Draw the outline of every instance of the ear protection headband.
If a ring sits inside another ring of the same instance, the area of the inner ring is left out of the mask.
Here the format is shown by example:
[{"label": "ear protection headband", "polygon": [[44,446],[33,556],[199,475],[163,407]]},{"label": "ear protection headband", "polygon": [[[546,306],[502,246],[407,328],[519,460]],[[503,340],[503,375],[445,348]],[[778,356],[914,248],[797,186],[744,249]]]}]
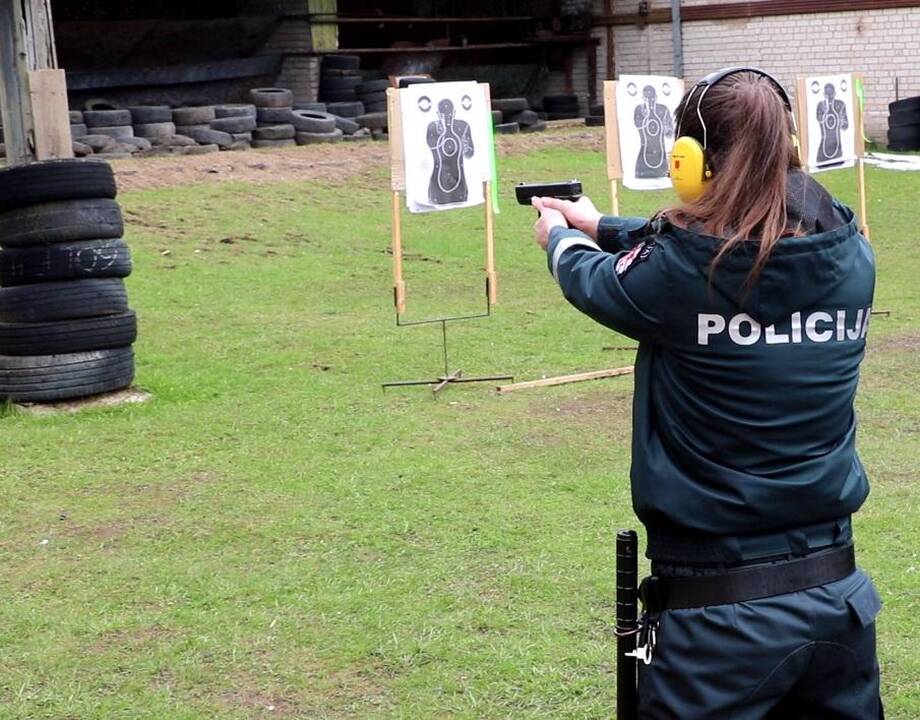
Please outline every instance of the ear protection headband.
[{"label": "ear protection headband", "polygon": [[[685,202],[692,202],[703,194],[706,184],[713,174],[707,158],[708,142],[708,129],[701,111],[702,101],[709,89],[731,75],[748,72],[758,75],[770,81],[777,91],[792,119],[794,132],[797,133],[796,125],[790,97],[781,83],[772,75],[758,68],[738,66],[725,68],[708,75],[695,84],[688,95],[677,124],[677,138],[673,146],[670,158],[670,175],[672,184],[681,200]],[[681,130],[683,118],[695,95],[696,99],[696,114],[702,128],[703,140],[702,144],[693,137],[682,135]],[[793,141],[797,146],[797,137],[793,134]]]}]

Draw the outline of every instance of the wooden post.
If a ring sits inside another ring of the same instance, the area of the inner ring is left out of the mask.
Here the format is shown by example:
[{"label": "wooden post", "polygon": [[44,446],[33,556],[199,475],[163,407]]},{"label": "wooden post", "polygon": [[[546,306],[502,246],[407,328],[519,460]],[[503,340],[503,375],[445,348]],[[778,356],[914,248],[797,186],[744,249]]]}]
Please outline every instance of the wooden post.
[{"label": "wooden post", "polygon": [[619,216],[618,180],[622,179],[622,168],[619,143],[619,136],[616,103],[616,81],[605,81],[603,89],[605,120],[606,158],[607,175],[610,182],[612,210],[614,216]]},{"label": "wooden post", "polygon": [[403,275],[403,253],[401,231],[401,206],[400,191],[405,190],[405,166],[403,154],[403,142],[399,93],[396,88],[387,88],[387,95],[392,201],[392,236],[391,249],[393,260],[394,302],[397,314],[406,313],[406,293]]},{"label": "wooden post", "polygon": [[807,94],[806,81],[804,77],[799,77],[796,81],[796,117],[800,160],[804,171],[810,174],[809,161],[807,101]]},{"label": "wooden post", "polygon": [[492,202],[492,185],[490,181],[484,182],[485,204],[486,253],[486,270],[487,292],[489,306],[497,303],[497,278],[495,267],[494,224],[494,216]]},{"label": "wooden post", "polygon": [[0,98],[8,161],[13,165],[47,159],[73,156],[66,95],[66,83],[63,71],[55,69],[57,62],[51,15],[50,0],[0,0]]},{"label": "wooden post", "polygon": [[[497,278],[495,267],[494,220],[494,210],[492,198],[492,183],[491,179],[484,182],[485,208],[485,228],[486,236],[485,240],[487,297],[488,304],[493,305],[497,303]],[[484,98],[487,111],[491,113],[491,100],[490,85],[486,83],[480,83]],[[490,167],[490,179],[493,171]],[[494,149],[490,147],[490,151],[494,153]]]},{"label": "wooden post", "polygon": [[856,115],[855,130],[855,144],[859,213],[862,234],[870,240],[870,233],[867,215],[867,199],[865,179],[865,165],[864,161],[865,147],[864,114],[861,100],[856,88],[858,82],[861,87],[864,80],[863,75],[855,73],[852,77],[853,108]]},{"label": "wooden post", "polygon": [[405,283],[403,277],[403,254],[401,232],[401,201],[399,191],[393,191],[392,196],[392,245],[391,249],[393,258],[394,298],[394,302],[398,315],[406,312],[406,304]]}]

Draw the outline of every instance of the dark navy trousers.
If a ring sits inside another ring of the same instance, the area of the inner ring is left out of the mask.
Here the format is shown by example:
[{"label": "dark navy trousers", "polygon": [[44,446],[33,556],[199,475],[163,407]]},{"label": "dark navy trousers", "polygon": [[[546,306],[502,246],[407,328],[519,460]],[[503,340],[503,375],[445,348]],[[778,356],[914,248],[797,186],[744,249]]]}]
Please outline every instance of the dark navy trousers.
[{"label": "dark navy trousers", "polygon": [[880,720],[884,717],[880,701],[875,622],[882,603],[870,579],[860,569],[846,578],[820,587],[759,600],[694,609],[664,611],[660,614],[656,645],[650,665],[639,664],[639,719],[644,720]]}]

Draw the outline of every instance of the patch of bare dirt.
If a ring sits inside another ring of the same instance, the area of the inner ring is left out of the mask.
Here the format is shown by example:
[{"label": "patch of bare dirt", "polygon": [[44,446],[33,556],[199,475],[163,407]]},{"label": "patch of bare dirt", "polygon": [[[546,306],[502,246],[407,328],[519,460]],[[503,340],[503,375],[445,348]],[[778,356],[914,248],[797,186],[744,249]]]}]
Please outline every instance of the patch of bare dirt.
[{"label": "patch of bare dirt", "polygon": [[867,346],[867,352],[890,351],[916,351],[920,350],[920,332],[912,331],[911,332],[901,333],[885,336],[875,339],[870,334]]},{"label": "patch of bare dirt", "polygon": [[[389,145],[384,142],[365,141],[330,145],[313,145],[279,149],[264,149],[236,152],[225,152],[193,156],[169,156],[125,159],[112,161],[120,191],[127,191],[183,185],[234,182],[268,184],[296,181],[316,181],[335,186],[356,177],[364,177],[369,181],[389,170]],[[499,156],[506,156],[531,152],[554,146],[572,150],[603,151],[603,128],[568,127],[551,129],[540,133],[496,137]]]},{"label": "patch of bare dirt", "polygon": [[[584,420],[605,420],[612,423],[620,419],[628,418],[631,412],[632,398],[632,393],[625,394],[618,390],[599,390],[583,393],[573,398],[562,400],[544,399],[538,409],[542,414],[551,416]],[[623,382],[623,378],[613,378],[595,382]],[[627,380],[627,388],[631,390],[632,386],[631,381]]]}]

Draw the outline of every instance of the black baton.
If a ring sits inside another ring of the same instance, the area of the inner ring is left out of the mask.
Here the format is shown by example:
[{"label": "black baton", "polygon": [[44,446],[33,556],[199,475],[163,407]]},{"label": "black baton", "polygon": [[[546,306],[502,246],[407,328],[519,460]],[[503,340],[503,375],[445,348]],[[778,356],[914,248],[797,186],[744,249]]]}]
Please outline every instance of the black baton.
[{"label": "black baton", "polygon": [[619,530],[616,537],[616,622],[617,650],[616,667],[617,677],[616,714],[617,720],[638,720],[637,685],[637,661],[635,657],[628,657],[626,654],[635,650],[638,624],[637,591],[638,572],[637,565],[638,545],[637,534],[632,530]]}]

